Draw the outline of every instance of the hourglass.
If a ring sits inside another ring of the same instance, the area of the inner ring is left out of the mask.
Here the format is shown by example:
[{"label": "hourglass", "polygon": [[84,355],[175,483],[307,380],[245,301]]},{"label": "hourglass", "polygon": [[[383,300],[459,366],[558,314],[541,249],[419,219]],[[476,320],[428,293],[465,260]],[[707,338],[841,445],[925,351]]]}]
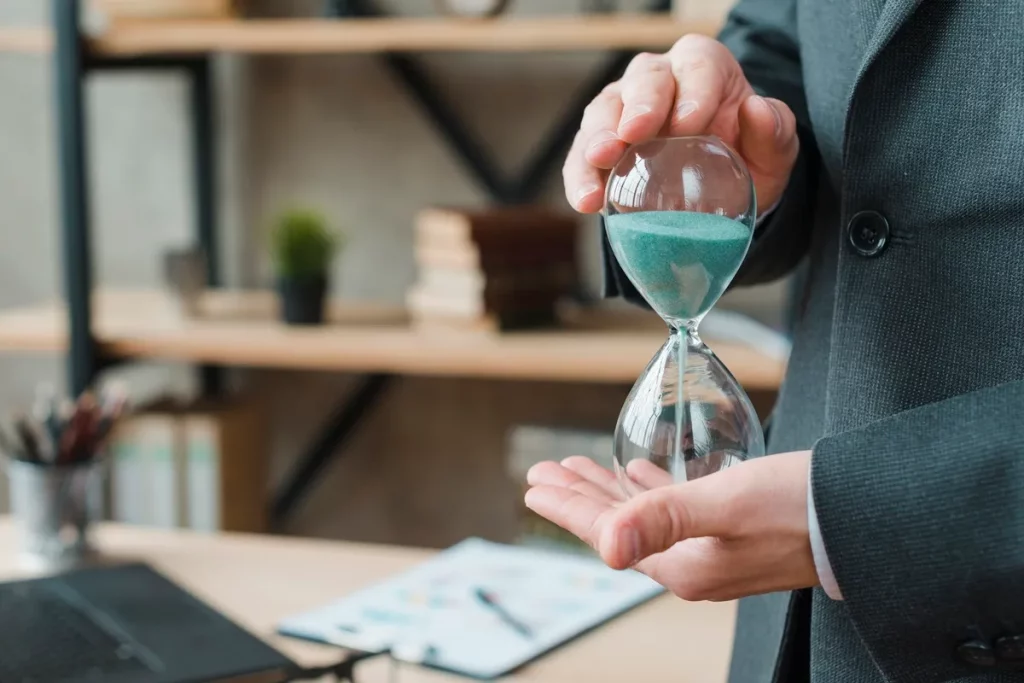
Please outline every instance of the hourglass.
[{"label": "hourglass", "polygon": [[700,339],[697,327],[734,278],[751,244],[756,217],[756,200],[752,181],[743,160],[723,141],[713,136],[659,139],[632,146],[609,175],[604,215],[605,227],[613,253],[632,284],[669,327],[669,338],[636,381],[621,411],[614,434],[614,463],[619,482],[628,497],[656,487],[706,476],[764,452],[763,432],[750,400],[728,369]]}]

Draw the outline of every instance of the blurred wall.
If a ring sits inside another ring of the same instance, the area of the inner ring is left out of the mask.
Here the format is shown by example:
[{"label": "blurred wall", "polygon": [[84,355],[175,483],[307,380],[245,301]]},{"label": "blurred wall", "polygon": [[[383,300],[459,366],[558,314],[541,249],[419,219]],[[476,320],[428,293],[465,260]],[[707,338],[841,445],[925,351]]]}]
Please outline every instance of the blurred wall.
[{"label": "blurred wall", "polygon": [[[217,60],[221,217],[226,276],[231,285],[265,285],[270,277],[263,247],[267,220],[281,205],[301,200],[322,207],[350,240],[334,272],[338,294],[400,302],[414,276],[410,222],[423,203],[482,203],[488,199],[388,72],[371,56],[325,57],[222,57]],[[496,381],[400,379],[296,515],[291,531],[303,534],[428,545],[443,545],[471,533],[506,539],[512,531],[518,488],[504,476],[503,449],[506,429],[521,421],[610,429],[628,387],[546,386]],[[103,285],[158,286],[160,252],[190,238],[189,136],[185,82],[172,75],[118,73],[93,76],[88,89],[97,278]],[[0,237],[0,306],[24,304],[60,294],[50,61],[40,56],[0,55]],[[447,97],[508,170],[519,168],[566,102],[565,93],[585,77],[602,56],[578,55],[435,55],[423,60],[431,75],[448,88]],[[284,473],[330,409],[351,387],[350,377],[267,370],[241,378],[266,398],[273,413],[275,478]],[[0,355],[0,411],[26,403],[38,381],[62,381],[63,359]],[[188,389],[193,375],[186,368],[155,364],[131,372],[139,387]],[[778,319],[780,287],[733,294],[732,303],[772,322]],[[35,24],[43,21],[46,4],[34,0],[6,0],[0,4],[0,24]],[[563,13],[579,7],[573,0],[516,0],[517,11]],[[591,222],[586,245],[589,287],[596,292],[599,283],[597,226]],[[258,2],[256,12],[302,11],[303,3]],[[425,14],[432,1],[391,2],[389,6]],[[545,199],[564,203],[556,167]],[[282,398],[284,389],[307,397],[302,404]]]}]

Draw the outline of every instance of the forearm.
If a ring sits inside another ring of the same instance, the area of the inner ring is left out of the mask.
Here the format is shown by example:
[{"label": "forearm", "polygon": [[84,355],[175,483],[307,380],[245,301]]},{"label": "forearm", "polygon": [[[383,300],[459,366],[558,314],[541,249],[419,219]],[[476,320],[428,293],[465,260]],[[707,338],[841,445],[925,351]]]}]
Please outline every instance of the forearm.
[{"label": "forearm", "polygon": [[1024,420],[1024,381],[987,389],[912,410],[858,429],[824,438],[815,446],[812,462],[812,491],[825,549],[847,609],[872,656],[890,679],[918,683],[945,681],[1019,665],[1006,660],[982,669],[956,659],[957,646],[977,638],[994,646],[1001,637],[1024,633]]}]

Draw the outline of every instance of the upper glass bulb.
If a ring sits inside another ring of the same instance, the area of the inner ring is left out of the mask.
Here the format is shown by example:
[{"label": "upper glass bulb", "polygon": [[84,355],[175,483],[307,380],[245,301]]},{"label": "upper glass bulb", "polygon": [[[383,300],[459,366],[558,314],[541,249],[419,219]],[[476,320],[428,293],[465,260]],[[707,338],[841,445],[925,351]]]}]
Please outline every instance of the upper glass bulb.
[{"label": "upper glass bulb", "polygon": [[697,324],[723,294],[742,263],[751,242],[756,218],[756,202],[752,181],[743,160],[717,137],[694,137],[659,139],[631,147],[609,176],[605,210],[606,228],[613,251],[623,270],[655,311],[671,326],[677,328]]}]

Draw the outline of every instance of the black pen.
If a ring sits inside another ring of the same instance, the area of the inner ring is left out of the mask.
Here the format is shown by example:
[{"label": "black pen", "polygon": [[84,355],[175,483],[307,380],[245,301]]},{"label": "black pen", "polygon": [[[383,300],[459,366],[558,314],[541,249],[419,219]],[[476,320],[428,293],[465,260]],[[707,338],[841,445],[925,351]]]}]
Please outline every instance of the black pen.
[{"label": "black pen", "polygon": [[26,418],[20,416],[15,419],[15,428],[19,436],[22,443],[23,451],[29,460],[38,463],[43,462],[38,441]]},{"label": "black pen", "polygon": [[496,614],[502,621],[522,635],[527,638],[533,638],[533,633],[531,629],[513,616],[504,608],[493,594],[482,588],[476,588],[474,592],[478,600]]}]

